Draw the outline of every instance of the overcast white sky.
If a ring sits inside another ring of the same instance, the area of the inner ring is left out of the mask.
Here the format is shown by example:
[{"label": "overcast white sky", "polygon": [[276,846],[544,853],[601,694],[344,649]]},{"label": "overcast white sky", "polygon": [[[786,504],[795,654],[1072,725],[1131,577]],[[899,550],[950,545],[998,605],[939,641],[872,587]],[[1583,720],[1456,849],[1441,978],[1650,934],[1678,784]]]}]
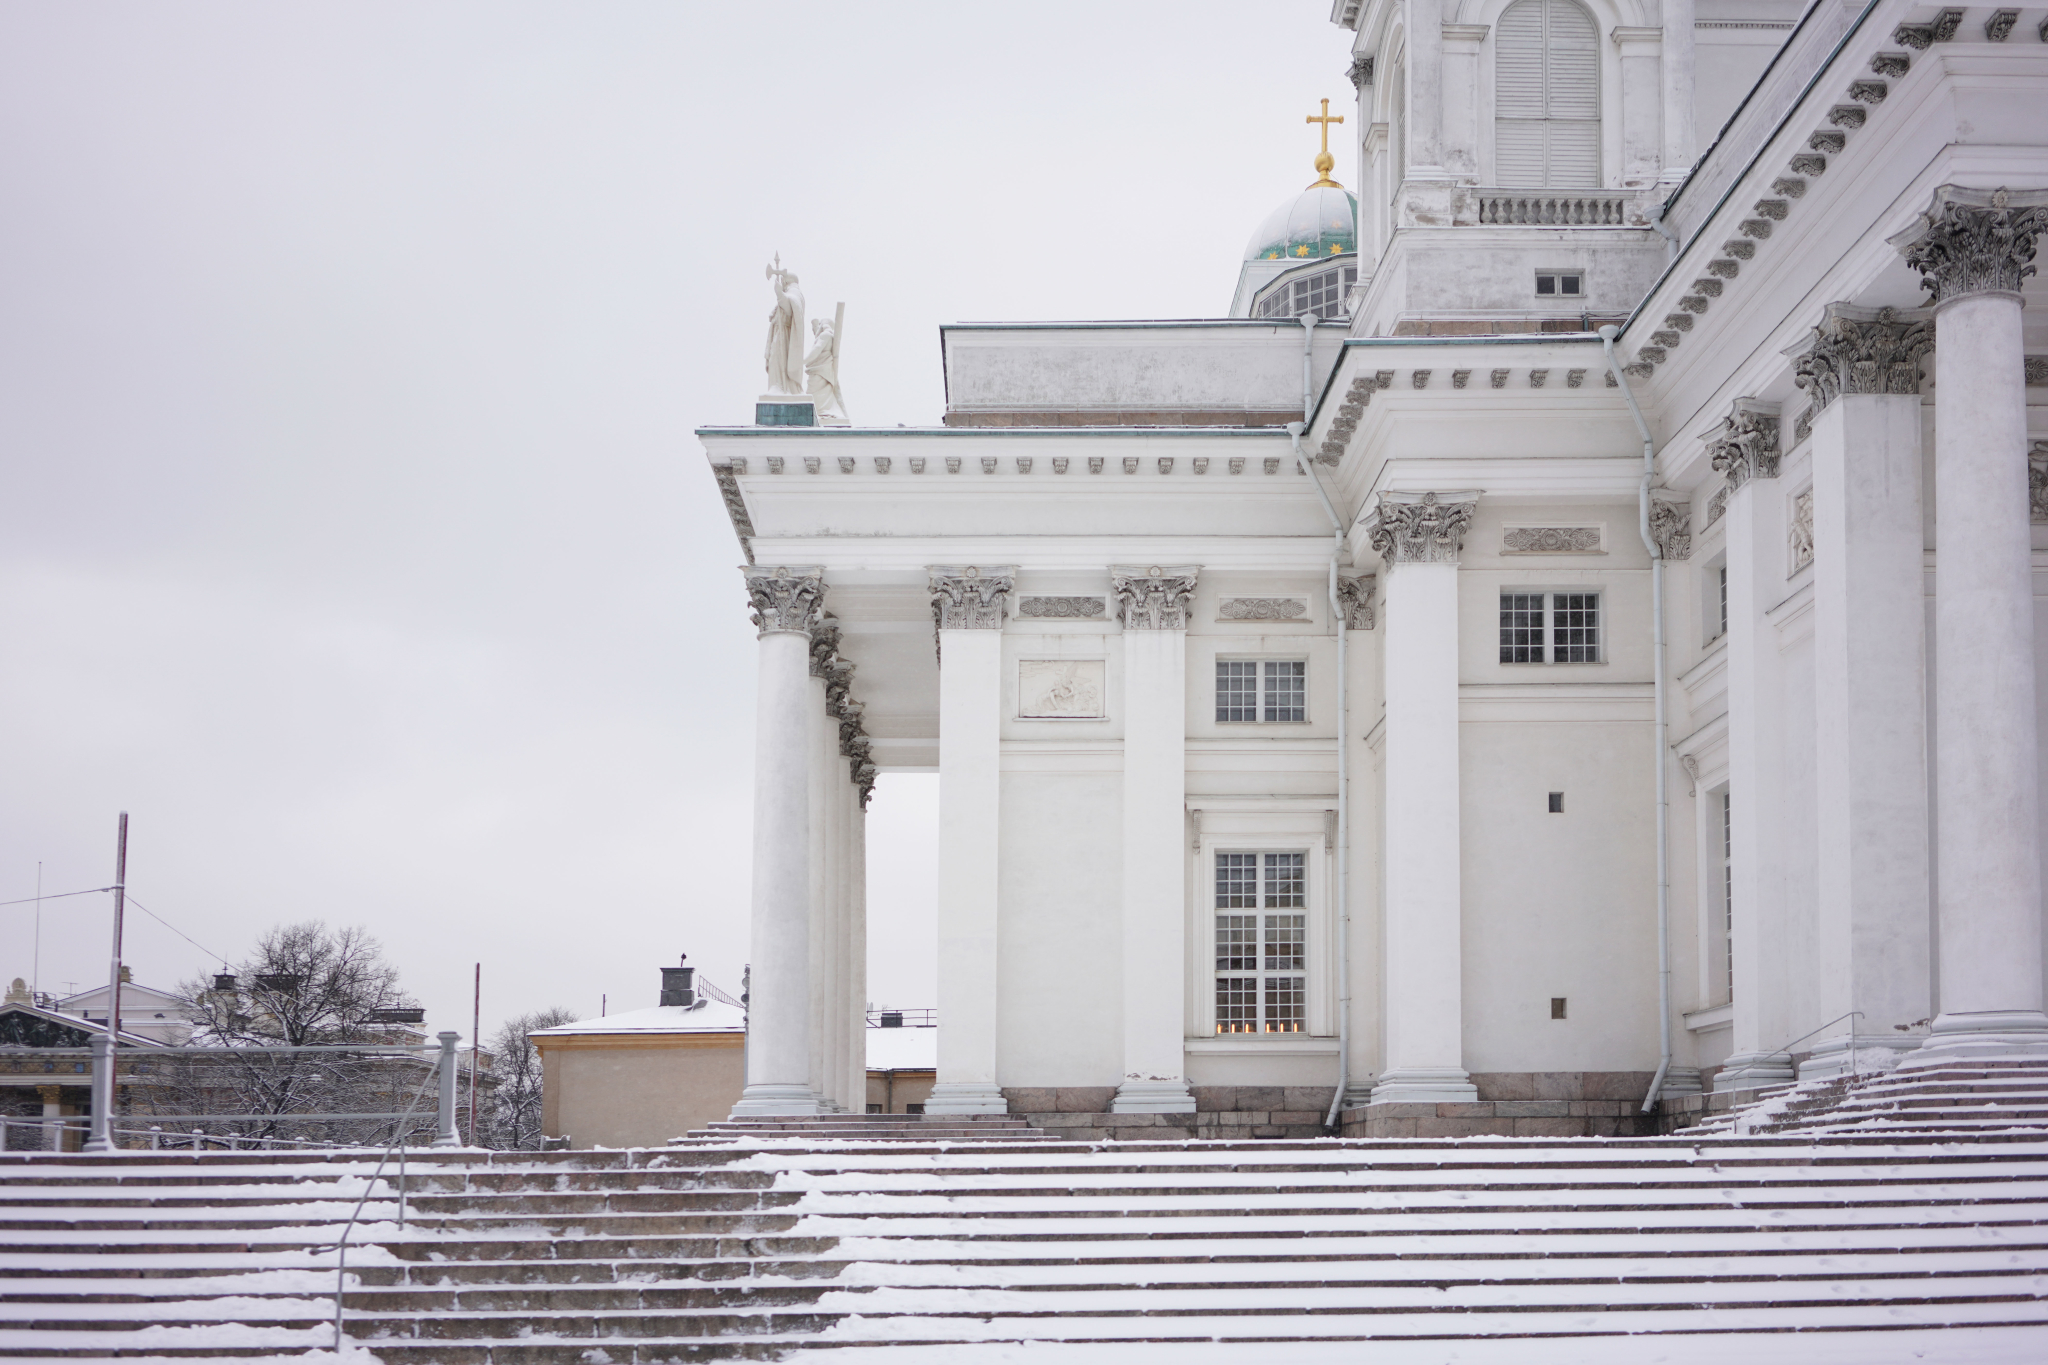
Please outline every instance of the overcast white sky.
[{"label": "overcast white sky", "polygon": [[[1311,180],[1316,100],[1349,103],[1347,43],[1322,0],[1036,0],[1027,6],[914,3],[106,3],[3,0],[0,30],[0,899],[89,888],[110,882],[116,811],[131,811],[130,884],[137,898],[214,952],[237,957],[265,925],[306,916],[370,927],[440,1026],[468,1032],[470,964],[485,963],[484,1027],[530,1007],[648,1006],[677,952],[735,989],[746,945],[754,644],[735,567],[741,559],[692,428],[747,420],[758,391],[771,253],[799,271],[814,309],[847,303],[843,382],[862,423],[932,423],[943,411],[936,326],[957,319],[1215,316],[1226,308],[1243,243],[1266,212]],[[930,1004],[934,778],[885,775],[871,814],[872,995],[883,1004]],[[109,896],[45,905],[39,967],[44,990],[105,981]],[[167,985],[216,963],[138,912],[126,954],[141,981]],[[0,979],[33,973],[33,907],[0,907]]]}]

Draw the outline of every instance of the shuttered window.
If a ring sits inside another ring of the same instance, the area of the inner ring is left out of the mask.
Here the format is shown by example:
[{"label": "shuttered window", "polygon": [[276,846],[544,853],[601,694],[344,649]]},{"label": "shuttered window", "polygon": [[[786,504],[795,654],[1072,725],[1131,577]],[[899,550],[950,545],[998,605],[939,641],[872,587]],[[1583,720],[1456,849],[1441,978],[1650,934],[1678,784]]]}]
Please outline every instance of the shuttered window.
[{"label": "shuttered window", "polygon": [[1496,181],[1506,188],[1596,188],[1600,185],[1598,29],[1591,17],[1575,0],[1519,0],[1502,14],[1496,26]]}]

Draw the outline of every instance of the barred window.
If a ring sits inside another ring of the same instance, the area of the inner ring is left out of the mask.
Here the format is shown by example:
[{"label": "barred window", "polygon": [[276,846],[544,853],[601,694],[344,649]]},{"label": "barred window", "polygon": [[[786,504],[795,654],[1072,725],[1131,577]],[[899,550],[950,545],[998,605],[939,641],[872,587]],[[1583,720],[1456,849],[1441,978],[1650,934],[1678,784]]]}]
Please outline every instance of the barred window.
[{"label": "barred window", "polygon": [[1255,721],[1258,717],[1258,665],[1252,661],[1218,661],[1216,677],[1216,720],[1221,721]]},{"label": "barred window", "polygon": [[1305,1032],[1307,1019],[1306,964],[1307,935],[1305,854],[1297,853],[1219,853],[1216,857],[1216,907],[1216,982],[1216,1029],[1219,1034]]},{"label": "barred window", "polygon": [[1532,663],[1596,663],[1601,661],[1600,594],[1593,592],[1550,593],[1510,591],[1500,594],[1500,662],[1509,664]]},{"label": "barred window", "polygon": [[1306,664],[1299,660],[1218,660],[1216,667],[1216,719],[1220,722],[1301,722],[1306,720]]},{"label": "barred window", "polygon": [[1279,284],[1258,301],[1255,312],[1260,318],[1291,318],[1311,314],[1326,320],[1337,320],[1347,316],[1345,296],[1357,280],[1357,268],[1354,264],[1312,274]]}]

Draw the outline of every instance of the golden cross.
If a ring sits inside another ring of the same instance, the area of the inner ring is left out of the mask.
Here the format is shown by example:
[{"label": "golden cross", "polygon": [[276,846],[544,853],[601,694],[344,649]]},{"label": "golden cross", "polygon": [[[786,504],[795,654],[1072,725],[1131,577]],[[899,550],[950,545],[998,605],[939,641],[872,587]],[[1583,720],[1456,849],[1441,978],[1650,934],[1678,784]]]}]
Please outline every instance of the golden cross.
[{"label": "golden cross", "polygon": [[1329,173],[1335,163],[1328,150],[1328,131],[1331,123],[1344,123],[1344,116],[1329,116],[1328,111],[1329,99],[1321,100],[1322,114],[1306,116],[1305,123],[1320,124],[1321,147],[1314,163],[1319,177],[1309,188],[1329,187],[1342,188],[1330,178]]},{"label": "golden cross", "polygon": [[1343,116],[1329,116],[1328,111],[1329,99],[1321,99],[1322,114],[1307,116],[1304,122],[1312,124],[1320,124],[1321,144],[1320,151],[1322,155],[1328,155],[1328,128],[1331,123],[1341,124],[1345,121]]}]

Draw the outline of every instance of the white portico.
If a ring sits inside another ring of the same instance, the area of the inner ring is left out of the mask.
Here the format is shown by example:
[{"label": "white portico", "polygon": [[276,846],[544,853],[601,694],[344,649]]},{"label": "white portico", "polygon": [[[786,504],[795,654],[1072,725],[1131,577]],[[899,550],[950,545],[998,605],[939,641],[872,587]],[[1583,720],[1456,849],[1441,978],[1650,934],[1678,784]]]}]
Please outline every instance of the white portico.
[{"label": "white portico", "polygon": [[[1339,4],[1355,43],[1363,207],[1347,234],[1327,172],[1253,236],[1228,318],[1180,322],[971,324],[941,329],[949,410],[929,428],[728,425],[699,432],[743,549],[761,637],[752,1043],[742,1115],[854,1108],[862,965],[861,812],[878,770],[939,773],[939,1055],[930,1112],[1096,1116],[1087,1121],[1306,1134],[1335,1107],[1349,1133],[1633,1133],[1700,1093],[2045,1044],[2036,578],[2048,562],[2048,349],[2030,263],[2048,219],[2048,44],[1903,4],[1775,10],[1743,27],[1569,0],[1457,5]],[[1525,69],[1562,95],[1528,104]]]}]

